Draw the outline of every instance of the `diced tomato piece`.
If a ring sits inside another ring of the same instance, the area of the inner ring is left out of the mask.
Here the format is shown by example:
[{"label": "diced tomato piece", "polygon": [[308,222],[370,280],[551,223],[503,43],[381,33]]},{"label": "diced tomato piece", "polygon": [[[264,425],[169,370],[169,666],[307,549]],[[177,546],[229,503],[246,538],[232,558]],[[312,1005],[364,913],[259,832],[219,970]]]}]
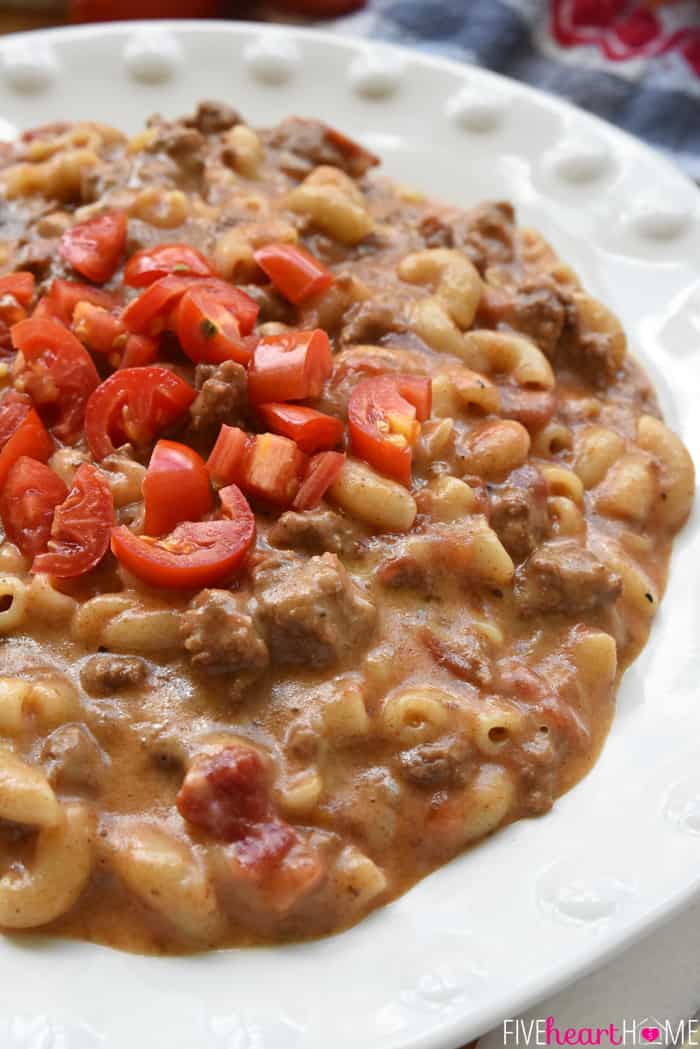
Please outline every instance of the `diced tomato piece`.
[{"label": "diced tomato piece", "polygon": [[[219,293],[207,286],[207,281],[189,288],[182,298],[177,309],[176,330],[182,348],[189,358],[198,363],[221,363],[226,360],[233,360],[245,365],[249,363],[257,339],[242,335],[241,323],[237,313],[237,297],[245,294],[232,287],[230,292],[236,292],[237,296],[231,295],[228,303]],[[253,302],[256,317],[259,307]]]},{"label": "diced tomato piece", "polygon": [[120,299],[117,294],[74,281],[55,279],[52,284],[48,294],[43,296],[32,314],[33,318],[50,317],[60,321],[68,327],[71,323],[76,305],[80,302],[87,302],[110,311],[117,309],[120,305]]},{"label": "diced tomato piece", "polygon": [[312,331],[287,333],[261,338],[256,347],[248,375],[248,400],[255,404],[305,399],[319,396],[325,381],[332,373],[332,356],[328,335],[321,328]]},{"label": "diced tomato piece", "polygon": [[67,443],[74,443],[81,434],[87,400],[99,384],[99,376],[92,359],[76,337],[59,322],[50,318],[31,317],[14,326],[11,332],[13,344],[23,357],[23,363],[15,379],[16,390],[28,393],[59,439]]},{"label": "diced tomato piece", "polygon": [[241,485],[244,475],[245,466],[254,438],[241,429],[223,424],[221,428],[217,440],[207,461],[207,467],[211,477],[214,482],[221,485],[234,484]]},{"label": "diced tomato piece", "polygon": [[126,264],[123,278],[124,284],[134,287],[145,287],[157,280],[170,274],[185,276],[191,275],[200,276],[215,276],[214,267],[203,254],[189,245],[180,243],[167,243],[136,252]]},{"label": "diced tomato piece", "polygon": [[322,263],[305,249],[292,244],[277,243],[264,245],[254,253],[254,259],[282,295],[293,304],[297,304],[329,287],[335,280],[334,274]]},{"label": "diced tomato piece", "polygon": [[120,211],[102,214],[69,228],[63,233],[59,245],[59,252],[66,261],[81,274],[96,283],[104,283],[112,277],[119,266],[126,242],[128,223],[126,214]]},{"label": "diced tomato piece", "polygon": [[230,884],[236,898],[251,907],[263,908],[266,913],[286,914],[319,885],[325,873],[325,865],[317,849],[311,846],[297,830],[278,819],[274,818],[256,826],[248,836],[228,847]]},{"label": "diced tomato piece", "polygon": [[429,418],[432,410],[432,382],[429,377],[410,374],[397,374],[395,379],[399,393],[407,401],[415,407],[417,421],[422,422]]},{"label": "diced tomato piece", "polygon": [[61,237],[59,244],[59,254],[75,269],[94,283],[104,283],[113,276],[119,265],[125,248],[128,225],[128,220],[125,212],[115,211],[98,215],[67,229]]},{"label": "diced tomato piece", "polygon": [[193,760],[175,801],[181,816],[216,839],[228,842],[238,840],[249,834],[254,825],[268,818],[270,807],[267,770],[259,752],[253,748],[242,743],[234,743],[212,753],[200,755]]},{"label": "diced tomato piece", "polygon": [[308,458],[294,442],[285,437],[272,433],[249,435],[239,428],[223,425],[216,443],[207,463],[213,481],[222,484],[236,483],[249,495],[283,506],[290,505],[298,489],[307,466]]},{"label": "diced tomato piece", "polygon": [[84,301],[77,303],[73,315],[72,330],[81,342],[92,352],[103,354],[109,354],[115,350],[118,340],[126,342],[126,332],[119,318],[104,308]]},{"label": "diced tomato piece", "polygon": [[145,505],[144,532],[150,536],[161,536],[171,531],[182,521],[199,521],[212,509],[213,503],[209,474],[205,462],[194,450],[183,444],[167,440],[160,440],[156,445],[151,457],[147,473],[142,486]]},{"label": "diced tomato piece", "polygon": [[337,418],[302,405],[278,403],[259,404],[258,411],[265,424],[273,431],[294,440],[300,449],[309,454],[325,449],[332,449],[342,442],[344,431],[343,422]]},{"label": "diced tomato piece", "polygon": [[110,532],[114,523],[113,499],[110,486],[104,474],[92,463],[83,463],[75,474],[72,487],[66,498],[55,510],[47,552],[37,555],[32,565],[32,572],[37,573],[41,572],[61,578],[71,578],[84,574],[97,566],[109,548]]},{"label": "diced tomato piece", "polygon": [[420,432],[420,425],[416,419],[416,407],[400,394],[396,377],[382,376],[365,380],[357,385],[351,394],[348,407],[349,427],[353,452],[381,472],[408,486],[411,482],[412,448]]},{"label": "diced tomato piece", "polygon": [[245,498],[235,485],[230,485],[219,493],[226,518],[218,520],[180,524],[169,535],[159,539],[143,536],[137,536],[124,526],[112,530],[112,551],[127,570],[151,586],[169,589],[194,590],[217,585],[229,579],[243,567],[247,555],[255,540],[255,518]]},{"label": "diced tomato piece", "polygon": [[335,480],[341,470],[346,458],[345,454],[328,450],[315,455],[309,462],[305,476],[292,505],[295,510],[304,511],[316,507]]},{"label": "diced tomato piece", "polygon": [[127,336],[123,352],[118,367],[122,369],[145,366],[157,361],[160,351],[160,341],[158,337],[131,334]]},{"label": "diced tomato piece", "polygon": [[120,442],[129,441],[140,447],[147,446],[155,436],[178,421],[186,411],[196,396],[195,390],[175,373],[163,367],[153,366],[119,369],[98,386],[88,400],[85,413],[85,435],[92,455],[99,460],[115,451],[114,441]]},{"label": "diced tomato piece", "polygon": [[49,458],[54,449],[53,443],[36,411],[34,410],[28,397],[23,396],[12,391],[6,395],[0,403],[0,489],[5,485],[8,476],[16,461],[24,456],[44,462]]},{"label": "diced tomato piece", "polygon": [[266,433],[255,436],[245,464],[242,486],[246,494],[283,506],[290,506],[298,490],[308,462],[307,456],[288,438],[276,434]]},{"label": "diced tomato piece", "polygon": [[122,320],[127,329],[133,333],[155,335],[164,330],[170,314],[181,298],[193,282],[194,277],[180,276],[175,274],[158,279],[126,306],[122,314]]},{"label": "diced tomato piece", "polygon": [[33,299],[35,288],[35,278],[33,273],[24,271],[16,271],[0,277],[0,299],[6,296],[12,297],[20,306],[29,307]]},{"label": "diced tomato piece", "polygon": [[45,550],[49,539],[55,508],[65,500],[68,494],[68,489],[63,481],[44,463],[26,456],[22,456],[16,460],[9,473],[0,494],[0,514],[7,539],[18,547],[25,557],[33,557]]}]

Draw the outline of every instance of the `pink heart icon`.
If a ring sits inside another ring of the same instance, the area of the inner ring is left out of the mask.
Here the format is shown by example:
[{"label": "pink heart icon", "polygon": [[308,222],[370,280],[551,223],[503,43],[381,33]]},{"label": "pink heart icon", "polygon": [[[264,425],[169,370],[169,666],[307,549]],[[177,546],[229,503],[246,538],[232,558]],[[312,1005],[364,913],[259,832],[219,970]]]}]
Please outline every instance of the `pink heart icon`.
[{"label": "pink heart icon", "polygon": [[660,1032],[658,1027],[644,1027],[641,1031],[642,1036],[648,1043],[654,1042],[659,1039]]}]

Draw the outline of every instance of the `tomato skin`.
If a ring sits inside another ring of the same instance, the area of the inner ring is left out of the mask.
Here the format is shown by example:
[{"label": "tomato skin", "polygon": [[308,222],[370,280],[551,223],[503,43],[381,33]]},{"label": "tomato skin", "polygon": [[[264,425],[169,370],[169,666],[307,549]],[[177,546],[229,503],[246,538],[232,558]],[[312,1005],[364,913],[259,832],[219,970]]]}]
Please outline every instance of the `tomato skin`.
[{"label": "tomato skin", "polygon": [[120,299],[117,294],[109,292],[75,281],[56,279],[52,284],[48,294],[43,296],[32,314],[33,318],[50,317],[60,321],[68,327],[71,323],[76,305],[80,302],[87,302],[111,311],[120,306]]},{"label": "tomato skin", "polygon": [[295,510],[302,511],[315,508],[321,500],[338,475],[346,459],[345,453],[326,451],[315,455],[310,461],[304,478],[292,505]]},{"label": "tomato skin", "polygon": [[118,339],[126,339],[126,333],[118,317],[102,307],[81,300],[76,306],[73,313],[72,329],[77,338],[94,353],[107,354],[112,352]]},{"label": "tomato skin", "polygon": [[214,276],[215,272],[211,263],[201,252],[187,244],[172,243],[159,245],[153,248],[141,250],[132,255],[125,266],[123,280],[124,284],[133,287],[145,287],[157,280],[170,274],[181,275]]},{"label": "tomato skin", "polygon": [[74,477],[72,486],[66,498],[55,510],[49,542],[49,550],[36,556],[30,570],[34,573],[44,573],[61,578],[73,578],[92,570],[103,558],[109,546],[110,532],[114,522],[113,498],[110,486],[103,473],[91,463],[83,463],[78,469]]},{"label": "tomato skin", "polygon": [[182,348],[188,357],[196,363],[219,364],[226,360],[233,360],[246,366],[250,361],[255,341],[241,334],[241,327],[234,311],[228,308],[218,295],[203,284],[187,289],[179,304],[176,315],[176,332]]},{"label": "tomato skin", "polygon": [[302,451],[308,454],[337,447],[342,441],[344,433],[344,426],[341,420],[306,406],[281,403],[267,403],[258,406],[258,412],[265,423],[272,431],[292,439]]},{"label": "tomato skin", "polygon": [[148,365],[157,361],[160,350],[160,342],[158,338],[144,335],[129,334],[127,338],[118,367],[124,369]]},{"label": "tomato skin", "polygon": [[126,214],[120,211],[104,213],[65,230],[59,242],[59,253],[75,270],[96,283],[104,283],[113,276],[118,267],[125,247],[128,223]]},{"label": "tomato skin", "polygon": [[217,439],[207,461],[207,468],[213,481],[218,484],[240,484],[244,474],[245,467],[252,443],[254,438],[240,428],[222,424]]},{"label": "tomato skin", "polygon": [[248,374],[248,401],[254,404],[305,399],[319,396],[325,381],[332,372],[332,357],[328,335],[321,328],[312,331],[287,333],[261,338],[256,347]]},{"label": "tomato skin", "polygon": [[87,400],[100,381],[94,363],[78,339],[59,322],[50,318],[31,317],[15,325],[11,330],[13,345],[23,354],[24,364],[15,378],[15,388],[29,394],[39,409],[50,412],[52,423],[51,427],[58,438],[66,443],[74,443],[81,434]]},{"label": "tomato skin", "polygon": [[219,493],[226,518],[212,521],[181,523],[169,535],[161,539],[137,536],[124,526],[113,528],[111,543],[113,553],[125,568],[144,582],[154,587],[182,590],[195,590],[221,583],[229,579],[242,567],[255,538],[255,518],[246,499],[236,486],[230,485]]},{"label": "tomato skin", "polygon": [[201,520],[212,508],[213,502],[209,475],[205,462],[192,448],[174,441],[160,440],[155,446],[143,484],[145,508],[144,531],[148,536],[161,536],[172,531],[180,522]]},{"label": "tomato skin", "polygon": [[393,478],[407,486],[411,484],[412,445],[417,438],[420,428],[416,420],[416,407],[400,395],[396,377],[380,376],[360,382],[352,392],[348,406],[348,417],[352,451],[380,472]]},{"label": "tomato skin", "polygon": [[156,335],[165,328],[168,314],[177,304],[182,296],[193,283],[194,278],[172,274],[155,281],[125,307],[122,314],[122,322],[129,331],[136,334]]},{"label": "tomato skin", "polygon": [[5,484],[9,474],[16,461],[24,455],[45,463],[54,451],[54,444],[37,413],[32,407],[29,399],[13,392],[6,396],[0,404],[0,490]]},{"label": "tomato skin", "polygon": [[0,277],[0,297],[11,296],[20,306],[29,307],[33,299],[35,288],[35,278],[33,273],[25,271],[17,271]]},{"label": "tomato skin", "polygon": [[254,253],[254,259],[280,293],[291,303],[298,304],[329,287],[335,281],[335,276],[328,268],[305,249],[291,244],[276,243],[263,246]]},{"label": "tomato skin", "polygon": [[55,508],[64,501],[68,494],[68,489],[63,481],[45,464],[27,456],[22,456],[15,461],[0,494],[0,514],[7,539],[16,545],[25,557],[33,557],[45,550],[49,539]]},{"label": "tomato skin", "polygon": [[88,400],[85,412],[85,434],[90,451],[95,459],[100,460],[115,451],[114,438],[130,441],[138,446],[146,446],[156,434],[174,424],[189,407],[197,394],[192,387],[169,369],[156,366],[119,369],[98,386]]}]

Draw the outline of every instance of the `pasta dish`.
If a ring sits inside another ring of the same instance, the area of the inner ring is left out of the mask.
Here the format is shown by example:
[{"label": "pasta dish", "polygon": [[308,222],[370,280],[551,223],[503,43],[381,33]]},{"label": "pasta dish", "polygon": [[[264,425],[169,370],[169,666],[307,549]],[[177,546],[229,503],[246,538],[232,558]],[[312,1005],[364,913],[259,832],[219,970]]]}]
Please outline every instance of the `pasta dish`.
[{"label": "pasta dish", "polygon": [[227,105],[203,101],[193,116],[177,120],[155,117],[133,138],[99,123],[53,123],[0,146],[0,519],[0,928],[10,932],[35,929],[138,951],[172,953],[312,937],[347,927],[486,835],[515,819],[541,815],[591,767],[609,729],[619,677],[645,643],[663,592],[673,537],[689,515],[694,467],[681,441],[661,420],[653,387],[627,349],[624,330],[536,231],[518,226],[510,203],[488,201],[460,211],[375,174],[377,157],[318,120],[292,118],[256,131]]}]

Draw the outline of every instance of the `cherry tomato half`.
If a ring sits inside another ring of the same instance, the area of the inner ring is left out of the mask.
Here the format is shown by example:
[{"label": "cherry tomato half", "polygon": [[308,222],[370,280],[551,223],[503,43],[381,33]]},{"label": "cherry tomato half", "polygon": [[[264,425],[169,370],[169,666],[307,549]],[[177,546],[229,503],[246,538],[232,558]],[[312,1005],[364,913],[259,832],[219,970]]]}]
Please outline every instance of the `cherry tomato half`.
[{"label": "cherry tomato half", "polygon": [[216,278],[205,278],[192,283],[192,287],[205,289],[216,297],[237,319],[242,335],[250,335],[257,320],[259,310],[259,306],[253,299],[239,288],[222,279]]},{"label": "cherry tomato half", "polygon": [[242,480],[246,461],[254,438],[242,429],[223,424],[220,429],[217,439],[207,461],[207,467],[213,481],[221,485],[227,485],[233,483],[240,484]]},{"label": "cherry tomato half", "polygon": [[340,419],[302,405],[278,403],[259,404],[258,412],[265,423],[271,430],[294,440],[300,449],[308,454],[312,454],[321,450],[334,448],[343,441],[344,425]]},{"label": "cherry tomato half", "polygon": [[[237,297],[249,297],[231,286],[230,304],[226,302],[223,296],[207,286],[207,281],[189,288],[182,298],[177,309],[176,330],[182,348],[189,358],[197,363],[219,364],[226,360],[233,360],[244,365],[249,364],[256,339],[242,335],[241,323],[237,311]],[[258,308],[253,302],[256,317]]]},{"label": "cherry tomato half", "polygon": [[85,435],[92,455],[99,460],[115,451],[114,439],[119,443],[129,441],[139,447],[147,446],[156,435],[175,423],[186,412],[196,395],[195,389],[174,373],[164,367],[152,366],[119,369],[99,385],[88,400],[85,413]]},{"label": "cherry tomato half", "polygon": [[45,462],[53,452],[54,444],[28,398],[11,391],[0,403],[0,489],[5,484],[11,469],[20,457],[26,456]]},{"label": "cherry tomato half", "polygon": [[234,484],[219,491],[225,519],[202,522],[180,524],[166,537],[159,539],[134,535],[125,525],[112,530],[112,550],[119,561],[127,570],[149,585],[160,588],[194,590],[219,584],[231,578],[242,565],[255,539],[255,518],[246,499]]},{"label": "cherry tomato half", "polygon": [[156,335],[165,328],[169,315],[185,292],[193,283],[194,277],[171,274],[155,281],[126,306],[122,314],[122,320],[126,328],[133,333]]},{"label": "cherry tomato half", "polygon": [[346,459],[345,454],[333,451],[327,451],[315,455],[310,461],[303,481],[292,504],[294,509],[301,511],[312,509],[317,506],[338,475]]},{"label": "cherry tomato half", "polygon": [[7,296],[11,296],[20,305],[26,307],[30,305],[34,295],[35,285],[35,278],[33,273],[24,271],[17,271],[0,277],[0,298]]},{"label": "cherry tomato half", "polygon": [[81,434],[87,400],[99,384],[99,376],[90,356],[75,336],[61,323],[50,318],[31,317],[15,325],[11,331],[13,346],[23,354],[24,363],[15,379],[15,389],[28,393],[59,439],[67,443],[74,443]]},{"label": "cherry tomato half", "polygon": [[118,267],[125,247],[128,223],[126,214],[122,212],[108,212],[71,227],[64,232],[59,243],[59,253],[75,270],[96,283],[104,283],[113,276]]},{"label": "cherry tomato half", "polygon": [[119,364],[119,369],[138,367],[153,364],[158,358],[160,350],[160,341],[158,337],[130,334],[127,338]]},{"label": "cherry tomato half", "polygon": [[328,335],[321,328],[310,331],[294,332],[265,337],[258,342],[248,374],[248,397],[251,404],[307,399],[319,396],[325,381],[332,373],[332,357]]},{"label": "cherry tomato half", "polygon": [[388,375],[365,380],[357,385],[351,394],[348,406],[349,427],[353,452],[381,472],[408,486],[411,481],[412,447],[420,433],[420,425],[416,419],[416,407],[400,394],[396,379]]},{"label": "cherry tomato half", "polygon": [[91,463],[83,463],[78,469],[74,477],[72,486],[66,498],[55,510],[47,551],[35,557],[31,570],[35,573],[41,572],[61,578],[70,578],[84,574],[97,566],[104,556],[109,546],[110,532],[114,523],[113,499],[111,489],[103,473]]},{"label": "cherry tomato half", "polygon": [[280,293],[291,303],[297,304],[329,287],[335,279],[334,275],[328,268],[305,249],[292,244],[277,243],[264,245],[254,253],[254,259]]},{"label": "cherry tomato half", "polygon": [[126,341],[126,332],[119,318],[104,308],[85,301],[79,301],[76,306],[73,313],[72,330],[81,343],[94,353],[108,354],[114,351],[117,340]]},{"label": "cherry tomato half", "polygon": [[48,294],[43,296],[32,314],[33,318],[50,317],[60,321],[68,327],[71,323],[76,305],[80,302],[87,302],[111,311],[120,306],[120,300],[118,295],[79,282],[56,279],[52,284]]},{"label": "cherry tomato half", "polygon": [[145,287],[157,280],[170,274],[185,276],[191,275],[202,276],[214,276],[215,272],[211,263],[196,249],[186,244],[174,243],[176,244],[163,244],[136,252],[125,265],[123,280],[124,284],[134,287]]},{"label": "cherry tomato half", "polygon": [[0,495],[0,514],[7,539],[16,545],[25,557],[33,557],[47,549],[55,508],[67,498],[68,489],[63,481],[44,463],[27,456],[20,456],[12,467]]},{"label": "cherry tomato half", "polygon": [[145,507],[144,532],[150,536],[161,536],[171,531],[183,521],[200,521],[212,508],[213,502],[209,474],[205,462],[194,450],[183,444],[167,440],[160,440],[155,446],[143,484],[143,491]]}]

